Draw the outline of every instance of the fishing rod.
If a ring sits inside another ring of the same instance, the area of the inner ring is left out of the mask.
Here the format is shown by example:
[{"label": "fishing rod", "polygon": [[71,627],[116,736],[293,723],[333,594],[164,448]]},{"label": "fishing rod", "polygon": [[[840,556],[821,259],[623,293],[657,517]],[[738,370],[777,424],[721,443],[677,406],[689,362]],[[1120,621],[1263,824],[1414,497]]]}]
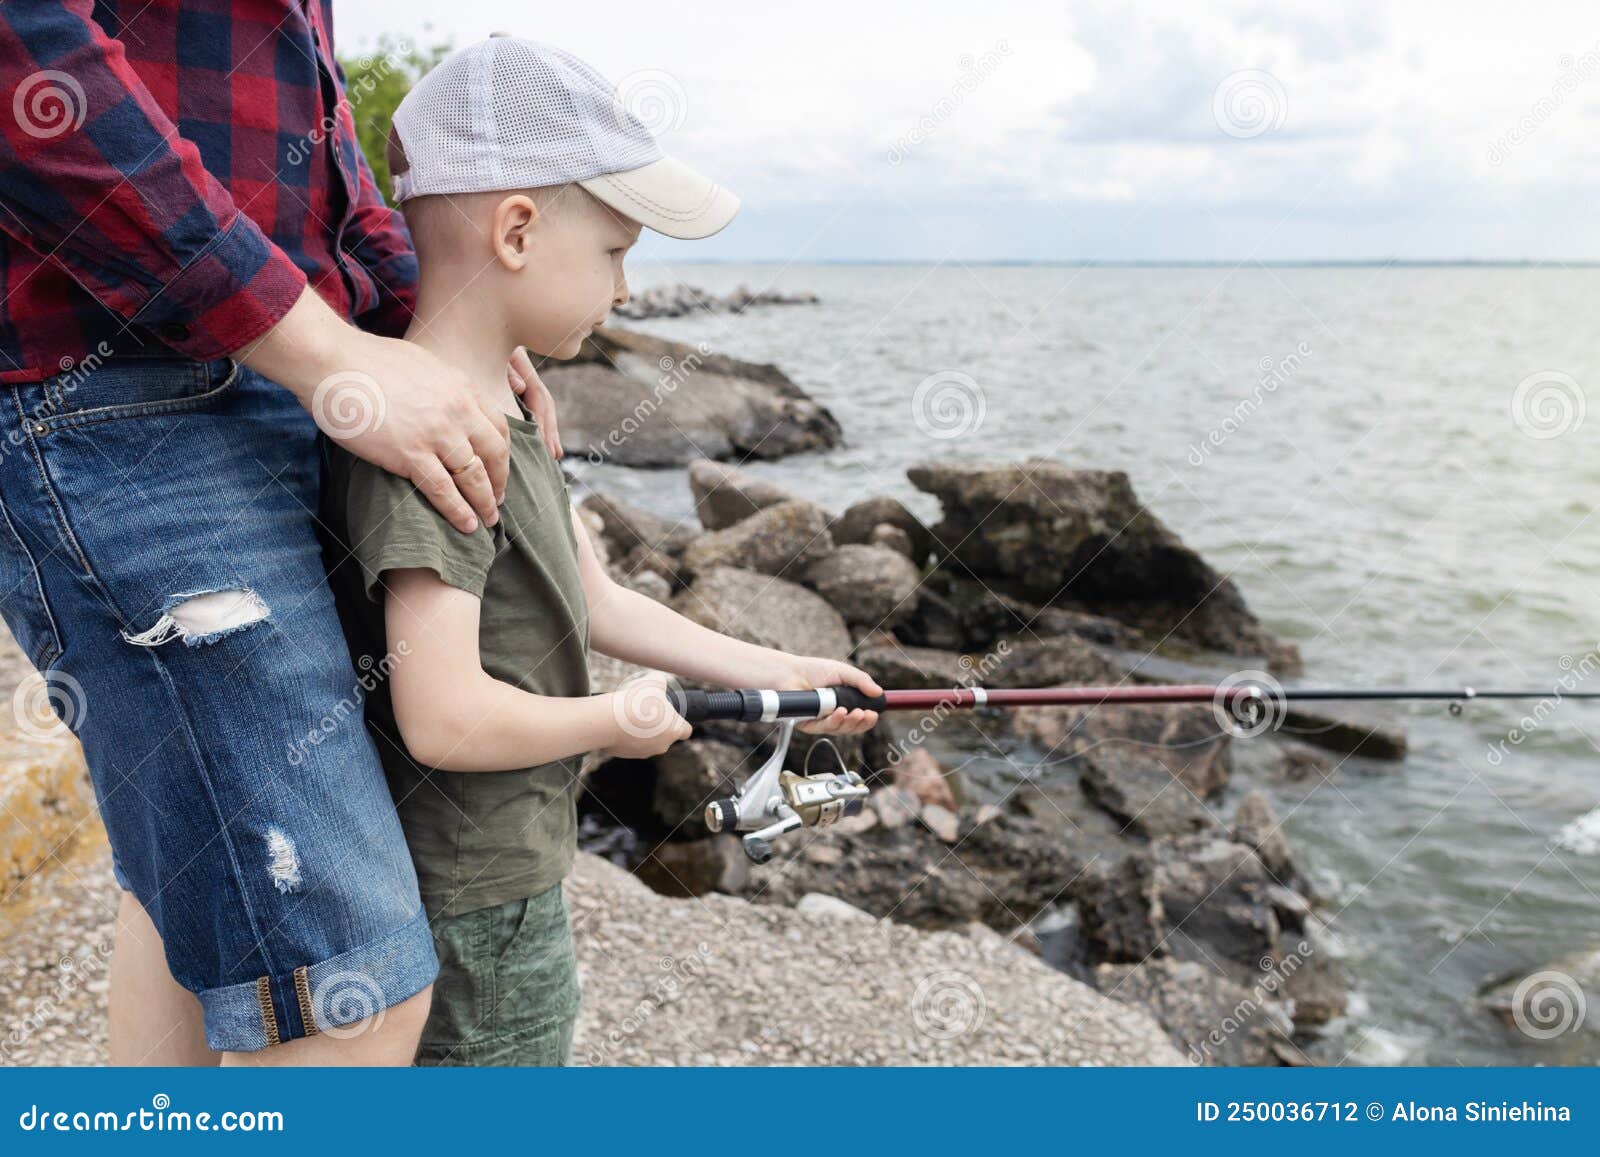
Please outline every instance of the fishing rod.
[{"label": "fishing rod", "polygon": [[720,691],[686,690],[672,683],[668,692],[671,704],[684,721],[778,722],[779,728],[776,751],[733,795],[713,800],[705,808],[705,823],[712,832],[742,832],[745,854],[757,864],[771,860],[773,839],[801,827],[824,826],[860,812],[869,791],[860,775],[841,764],[839,773],[809,774],[809,763],[799,774],[782,768],[797,720],[827,718],[836,708],[886,711],[1067,706],[1210,703],[1225,722],[1255,734],[1290,702],[1388,701],[1445,701],[1453,715],[1461,713],[1463,703],[1474,700],[1600,699],[1600,691],[1537,689],[1284,687],[1269,677],[1231,679],[1218,684],[1128,685],[989,689],[978,687],[888,690],[874,697],[847,685],[808,690],[741,689]]}]

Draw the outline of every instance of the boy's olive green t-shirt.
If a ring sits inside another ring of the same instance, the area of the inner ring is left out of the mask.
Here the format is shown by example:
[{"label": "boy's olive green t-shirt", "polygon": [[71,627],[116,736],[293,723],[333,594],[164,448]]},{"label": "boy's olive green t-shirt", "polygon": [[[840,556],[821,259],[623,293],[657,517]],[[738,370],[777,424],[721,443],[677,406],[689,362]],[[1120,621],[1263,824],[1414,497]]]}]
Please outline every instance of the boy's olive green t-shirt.
[{"label": "boy's olive green t-shirt", "polygon": [[588,696],[588,609],[580,580],[568,485],[532,419],[510,416],[510,470],[499,522],[464,535],[449,525],[414,485],[329,443],[323,499],[324,518],[339,545],[328,562],[342,620],[367,692],[367,722],[377,744],[418,874],[422,898],[430,914],[452,916],[538,894],[559,883],[570,870],[576,851],[576,793],[581,756],[528,768],[494,772],[456,772],[430,768],[409,757],[395,722],[387,681],[394,666],[413,660],[387,652],[382,575],[388,570],[430,568],[448,584],[481,597],[479,659],[488,675],[542,696]]}]

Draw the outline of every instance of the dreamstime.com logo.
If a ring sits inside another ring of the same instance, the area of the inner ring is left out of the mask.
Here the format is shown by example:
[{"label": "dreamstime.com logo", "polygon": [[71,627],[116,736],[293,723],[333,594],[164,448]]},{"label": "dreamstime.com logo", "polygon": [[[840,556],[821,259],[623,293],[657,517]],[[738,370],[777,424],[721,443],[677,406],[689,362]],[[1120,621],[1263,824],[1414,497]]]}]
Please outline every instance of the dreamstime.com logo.
[{"label": "dreamstime.com logo", "polygon": [[319,981],[312,989],[311,998],[316,1024],[320,1033],[336,1039],[349,1039],[377,1029],[382,1025],[388,1004],[380,984],[369,974],[353,970],[334,972]]},{"label": "dreamstime.com logo", "polygon": [[87,695],[81,684],[71,675],[58,671],[42,673],[36,671],[31,673],[18,684],[13,696],[13,714],[19,732],[29,738],[39,740],[56,739],[74,730],[82,723],[87,711]]},{"label": "dreamstime.com logo", "polygon": [[645,69],[629,73],[617,84],[613,98],[613,108],[620,126],[625,127],[629,119],[637,120],[655,136],[681,128],[687,117],[688,105],[686,93],[680,81],[671,73],[657,69]]},{"label": "dreamstime.com logo", "polygon": [[1256,670],[1245,670],[1229,676],[1218,684],[1212,703],[1214,716],[1222,729],[1239,738],[1252,738],[1281,727],[1287,714],[1287,699],[1282,684],[1268,672]]},{"label": "dreamstime.com logo", "polygon": [[919,982],[913,994],[911,1008],[913,1021],[918,1031],[937,1040],[951,1040],[974,1033],[981,1027],[986,1015],[986,999],[981,986],[975,978],[960,970],[948,969],[930,973]]},{"label": "dreamstime.com logo", "polygon": [[976,431],[982,425],[986,412],[986,395],[979,383],[967,373],[954,370],[942,370],[928,376],[917,385],[912,398],[912,415],[914,424],[924,435],[941,440],[954,439]]},{"label": "dreamstime.com logo", "polygon": [[647,672],[632,677],[618,687],[612,698],[614,720],[619,728],[633,738],[642,739],[652,738],[663,734],[672,727],[679,717],[669,704],[668,695],[682,690],[676,679],[654,672]]},{"label": "dreamstime.com logo", "polygon": [[151,1099],[150,1107],[120,1112],[105,1110],[59,1110],[32,1104],[18,1116],[18,1125],[22,1131],[32,1133],[143,1132],[269,1132],[280,1133],[286,1130],[282,1111],[226,1110],[216,1115],[208,1111],[194,1112],[171,1109],[171,1096],[157,1092]]},{"label": "dreamstime.com logo", "polygon": [[1274,132],[1284,125],[1287,114],[1287,98],[1282,84],[1271,73],[1253,69],[1236,71],[1223,78],[1214,92],[1213,113],[1216,124],[1226,134],[1237,139],[1250,139]]},{"label": "dreamstime.com logo", "polygon": [[19,84],[13,95],[13,115],[19,127],[30,136],[43,140],[56,138],[81,127],[87,116],[87,99],[84,89],[76,79],[67,73],[55,70],[41,70],[31,74]]},{"label": "dreamstime.com logo", "polygon": [[1522,379],[1514,389],[1510,406],[1512,420],[1519,430],[1528,437],[1541,440],[1554,439],[1580,429],[1586,415],[1586,396],[1581,386],[1569,374],[1554,370],[1541,370]]},{"label": "dreamstime.com logo", "polygon": [[1514,990],[1511,1002],[1512,1018],[1518,1030],[1533,1040],[1550,1040],[1582,1027],[1586,1017],[1586,999],[1582,987],[1574,977],[1558,970],[1544,970],[1525,977]]},{"label": "dreamstime.com logo", "polygon": [[357,438],[379,428],[386,414],[386,399],[376,379],[359,370],[342,370],[324,378],[314,390],[311,411],[317,425],[335,440]]}]

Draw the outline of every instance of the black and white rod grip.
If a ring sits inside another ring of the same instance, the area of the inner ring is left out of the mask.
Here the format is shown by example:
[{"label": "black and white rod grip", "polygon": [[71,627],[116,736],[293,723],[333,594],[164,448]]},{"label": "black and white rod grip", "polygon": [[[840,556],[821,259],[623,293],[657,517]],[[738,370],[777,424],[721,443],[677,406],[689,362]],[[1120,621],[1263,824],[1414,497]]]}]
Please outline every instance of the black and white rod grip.
[{"label": "black and white rod grip", "polygon": [[886,698],[866,695],[853,687],[839,686],[808,691],[792,690],[779,691],[750,689],[721,691],[686,690],[672,685],[667,692],[674,708],[687,722],[718,721],[740,721],[765,722],[788,718],[805,719],[818,718],[831,714],[835,708],[881,710],[886,706]]}]

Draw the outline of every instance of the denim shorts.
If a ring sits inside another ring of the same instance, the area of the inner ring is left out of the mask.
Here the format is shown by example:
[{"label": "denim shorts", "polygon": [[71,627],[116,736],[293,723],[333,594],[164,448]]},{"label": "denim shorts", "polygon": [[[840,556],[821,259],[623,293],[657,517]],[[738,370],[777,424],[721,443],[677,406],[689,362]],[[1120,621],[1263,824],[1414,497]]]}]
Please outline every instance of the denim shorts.
[{"label": "denim shorts", "polygon": [[437,964],[413,869],[377,755],[362,719],[366,675],[353,668],[324,572],[316,521],[321,468],[314,424],[290,393],[235,362],[116,355],[37,383],[0,386],[0,614],[45,681],[51,705],[82,742],[120,884],[135,895],[160,930],[170,971],[203,1005],[207,1041],[213,1049],[243,1051],[339,1028],[412,996],[434,980]]},{"label": "denim shorts", "polygon": [[561,884],[536,895],[452,917],[435,917],[433,928],[441,968],[416,1061],[425,1066],[561,1066],[569,1064],[581,996],[568,911]]}]

